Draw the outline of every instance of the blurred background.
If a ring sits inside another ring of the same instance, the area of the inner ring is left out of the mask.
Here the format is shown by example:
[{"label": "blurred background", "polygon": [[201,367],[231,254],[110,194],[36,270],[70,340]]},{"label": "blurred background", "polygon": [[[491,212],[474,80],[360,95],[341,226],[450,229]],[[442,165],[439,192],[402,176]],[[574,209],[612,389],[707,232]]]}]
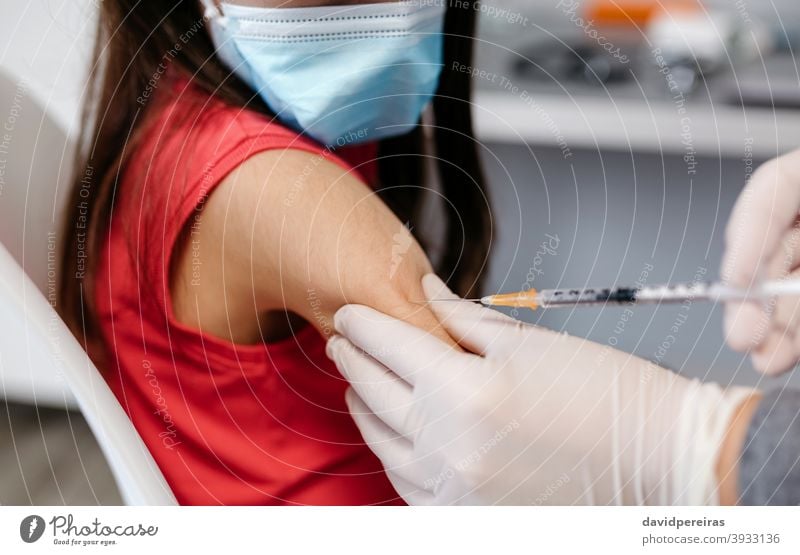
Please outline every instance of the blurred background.
[{"label": "blurred background", "polygon": [[[800,43],[800,5],[794,0],[661,0],[487,0],[481,4],[480,38],[475,66],[475,115],[495,204],[495,244],[488,271],[490,291],[717,279],[727,216],[745,182],[759,163],[800,146],[800,70],[795,54]],[[81,120],[79,106],[92,40],[95,4],[92,0],[0,0],[0,119],[13,125],[5,149],[0,148],[0,239],[50,302],[54,302],[52,253],[60,197],[69,178],[76,131]],[[0,478],[0,504],[73,504],[118,503],[120,498],[103,457],[66,386],[46,367],[1,365],[0,460],[6,470]],[[702,304],[637,308],[631,318],[620,309],[582,309],[519,314],[524,319],[637,353],[683,374],[725,384],[778,385],[787,381],[759,378],[743,357],[724,347],[720,310]]]},{"label": "blurred background", "polygon": [[[750,174],[760,163],[800,146],[800,76],[796,54],[800,38],[800,5],[795,2],[760,2],[729,0],[677,0],[673,2],[544,0],[503,2],[482,20],[482,41],[476,65],[502,77],[478,79],[477,112],[486,146],[497,211],[497,241],[491,265],[491,289],[504,290],[634,283],[643,278],[648,283],[718,279],[727,215]],[[755,385],[762,382],[743,357],[724,347],[720,309],[699,303],[689,307],[637,308],[631,320],[621,321],[623,309],[554,310],[521,316],[549,327],[614,345],[693,377],[728,383]]]}]

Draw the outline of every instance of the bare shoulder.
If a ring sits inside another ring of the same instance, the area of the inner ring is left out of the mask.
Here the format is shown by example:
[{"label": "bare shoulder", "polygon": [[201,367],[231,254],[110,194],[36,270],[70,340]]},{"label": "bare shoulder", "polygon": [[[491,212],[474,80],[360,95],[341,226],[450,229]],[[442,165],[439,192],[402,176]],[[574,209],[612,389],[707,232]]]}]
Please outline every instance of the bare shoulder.
[{"label": "bare shoulder", "polygon": [[[415,302],[424,297],[419,281],[431,268],[426,256],[405,226],[357,174],[323,155],[290,149],[266,151],[252,156],[227,176],[214,190],[207,201],[193,240],[201,257],[205,280],[187,284],[185,278],[176,283],[175,290],[182,289],[190,305],[207,305],[225,299],[225,311],[210,317],[228,323],[233,318],[255,322],[267,312],[286,311],[298,314],[324,331],[330,331],[332,314],[345,303],[364,304],[428,327],[436,327],[430,313]],[[189,268],[185,259],[177,274],[185,276]]]}]

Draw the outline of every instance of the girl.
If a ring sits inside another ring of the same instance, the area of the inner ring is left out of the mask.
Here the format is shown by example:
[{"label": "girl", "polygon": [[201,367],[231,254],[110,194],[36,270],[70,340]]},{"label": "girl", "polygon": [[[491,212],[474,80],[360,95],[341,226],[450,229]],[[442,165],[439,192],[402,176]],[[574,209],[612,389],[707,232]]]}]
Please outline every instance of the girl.
[{"label": "girl", "polygon": [[[363,443],[347,411],[343,397],[347,384],[323,353],[335,311],[346,302],[365,304],[411,322],[449,341],[421,300],[420,276],[431,270],[426,251],[412,234],[429,228],[421,213],[425,156],[435,155],[435,172],[444,200],[444,244],[436,265],[460,294],[475,294],[488,250],[490,213],[471,124],[469,75],[457,67],[470,66],[475,11],[468,1],[449,8],[440,2],[395,2],[251,0],[247,2],[111,0],[103,2],[86,109],[86,122],[65,231],[60,293],[62,314],[93,357],[154,456],[179,501],[185,504],[372,504],[401,502],[378,462]],[[431,124],[424,129],[420,117],[429,103]]]}]

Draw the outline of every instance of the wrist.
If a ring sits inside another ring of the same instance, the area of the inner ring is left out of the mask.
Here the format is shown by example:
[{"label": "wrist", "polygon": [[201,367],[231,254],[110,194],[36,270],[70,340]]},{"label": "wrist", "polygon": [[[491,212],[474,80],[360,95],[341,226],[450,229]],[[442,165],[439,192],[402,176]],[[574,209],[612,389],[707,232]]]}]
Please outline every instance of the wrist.
[{"label": "wrist", "polygon": [[739,475],[739,463],[749,425],[762,397],[761,392],[756,392],[741,402],[739,406],[733,414],[722,442],[715,470],[718,485],[719,501],[720,505],[733,505],[737,503],[739,495],[738,479]]}]

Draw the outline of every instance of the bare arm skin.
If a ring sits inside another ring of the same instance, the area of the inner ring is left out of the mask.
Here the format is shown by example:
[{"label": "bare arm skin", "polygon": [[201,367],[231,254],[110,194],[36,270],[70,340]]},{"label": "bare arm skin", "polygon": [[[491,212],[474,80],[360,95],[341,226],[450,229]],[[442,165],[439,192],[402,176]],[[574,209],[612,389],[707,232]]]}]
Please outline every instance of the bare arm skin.
[{"label": "bare arm skin", "polygon": [[761,399],[761,394],[756,394],[744,401],[732,419],[720,450],[716,472],[719,485],[719,497],[721,505],[736,505],[740,494],[738,483],[739,474],[738,470],[739,462],[744,446],[745,437],[750,423]]},{"label": "bare arm skin", "polygon": [[355,175],[319,156],[296,150],[272,150],[255,155],[232,172],[214,189],[190,235],[177,246],[172,271],[172,289],[175,314],[182,322],[236,343],[250,343],[286,337],[299,325],[297,319],[287,318],[286,311],[304,318],[326,336],[333,332],[332,317],[336,310],[347,303],[365,304],[429,331],[450,344],[454,344],[424,303],[419,279],[432,270],[426,256],[406,228],[370,188]]}]

